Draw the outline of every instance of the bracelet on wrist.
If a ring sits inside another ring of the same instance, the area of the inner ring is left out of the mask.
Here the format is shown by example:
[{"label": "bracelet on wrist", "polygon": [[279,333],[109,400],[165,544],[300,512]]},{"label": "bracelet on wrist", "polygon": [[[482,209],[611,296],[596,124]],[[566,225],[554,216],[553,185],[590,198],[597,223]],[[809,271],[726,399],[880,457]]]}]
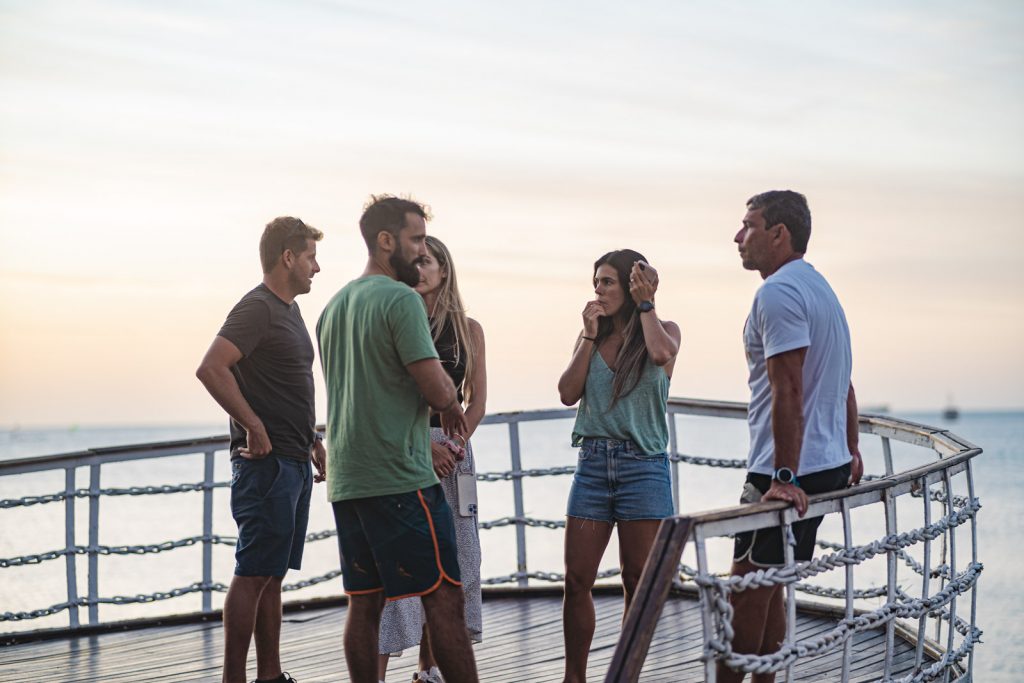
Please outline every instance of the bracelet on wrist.
[{"label": "bracelet on wrist", "polygon": [[596,337],[590,337],[583,335],[581,335],[581,339],[584,340],[590,341],[596,343],[597,340]]}]

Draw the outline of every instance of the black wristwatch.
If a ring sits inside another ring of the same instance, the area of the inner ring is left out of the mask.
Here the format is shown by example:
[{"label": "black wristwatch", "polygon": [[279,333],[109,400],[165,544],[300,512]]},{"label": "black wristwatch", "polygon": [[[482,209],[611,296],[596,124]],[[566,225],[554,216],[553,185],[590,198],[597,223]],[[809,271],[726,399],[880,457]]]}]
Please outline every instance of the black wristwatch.
[{"label": "black wristwatch", "polygon": [[772,479],[783,484],[790,484],[799,487],[799,483],[795,474],[791,468],[783,466],[776,469],[773,474]]},{"label": "black wristwatch", "polygon": [[637,307],[641,313],[649,312],[654,310],[654,303],[650,301],[642,301]]}]

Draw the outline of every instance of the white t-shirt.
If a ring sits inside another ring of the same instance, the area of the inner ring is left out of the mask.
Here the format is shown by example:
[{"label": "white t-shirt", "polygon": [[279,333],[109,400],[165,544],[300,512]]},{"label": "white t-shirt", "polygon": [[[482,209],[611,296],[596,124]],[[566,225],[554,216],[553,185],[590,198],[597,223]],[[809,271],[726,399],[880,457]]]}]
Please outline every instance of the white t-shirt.
[{"label": "white t-shirt", "polygon": [[751,392],[748,420],[750,435],[748,471],[771,475],[774,471],[774,443],[771,424],[771,389],[767,372],[767,358],[792,350],[807,347],[803,368],[803,406],[804,430],[798,476],[839,467],[851,460],[846,437],[846,407],[851,378],[852,360],[850,335],[844,312],[835,294],[825,279],[806,261],[798,259],[786,264],[767,278],[757,292],[745,325],[743,336],[749,370],[749,385]]}]

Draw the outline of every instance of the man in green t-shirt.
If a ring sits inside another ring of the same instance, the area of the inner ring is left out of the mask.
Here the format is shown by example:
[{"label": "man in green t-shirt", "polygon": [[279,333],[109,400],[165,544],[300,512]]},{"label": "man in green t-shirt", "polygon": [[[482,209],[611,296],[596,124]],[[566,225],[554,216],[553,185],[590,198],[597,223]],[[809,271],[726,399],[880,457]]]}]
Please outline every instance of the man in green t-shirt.
[{"label": "man in green t-shirt", "polygon": [[329,302],[318,321],[317,332],[328,397],[328,491],[337,524],[344,588],[350,599],[343,646],[352,682],[377,682],[379,620],[384,601],[419,595],[422,600],[433,651],[447,683],[479,680],[464,621],[464,610],[452,515],[432,466],[429,435],[429,408],[440,414],[443,427],[451,436],[468,431],[455,388],[438,360],[422,298],[411,288],[419,282],[418,262],[426,253],[426,210],[420,203],[391,196],[372,197],[359,223],[368,251],[368,261],[362,276],[346,285]]}]

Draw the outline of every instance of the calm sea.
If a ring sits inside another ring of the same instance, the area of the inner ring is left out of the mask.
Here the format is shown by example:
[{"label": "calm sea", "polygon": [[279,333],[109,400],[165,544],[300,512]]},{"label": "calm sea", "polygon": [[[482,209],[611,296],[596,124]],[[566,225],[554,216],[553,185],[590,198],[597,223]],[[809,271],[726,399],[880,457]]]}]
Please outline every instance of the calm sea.
[{"label": "calm sea", "polygon": [[[979,516],[979,558],[985,565],[979,588],[978,625],[986,632],[974,663],[978,681],[1018,681],[1024,673],[1024,645],[1017,636],[1024,592],[1015,588],[1024,526],[1024,412],[965,413],[956,421],[946,422],[936,413],[900,414],[908,419],[950,429],[982,447],[985,453],[975,460],[975,487],[984,507]],[[201,534],[202,496],[196,492],[182,494],[102,498],[100,544],[112,546],[162,543]],[[192,425],[176,427],[139,427],[0,430],[0,461],[95,447],[171,440],[223,434],[225,425]],[[100,557],[99,592],[103,596],[144,594],[188,585],[201,577],[201,548],[196,546],[150,555]],[[0,510],[0,559],[64,547],[64,505],[48,504]],[[32,610],[66,601],[65,562],[61,559],[20,567],[0,568],[0,613]],[[678,417],[679,450],[689,454],[729,458],[745,457],[746,429],[741,421]],[[194,483],[202,480],[202,455],[103,466],[102,487]],[[744,475],[741,471],[682,466],[680,480],[682,512],[693,512],[734,504]],[[536,468],[573,464],[576,456],[567,441],[572,422],[562,420],[521,426],[522,466]],[[553,520],[562,519],[569,477],[544,477],[525,481],[526,516]],[[515,536],[511,526],[482,532],[484,577],[505,575],[515,571]],[[508,427],[482,426],[474,440],[479,472],[510,470]],[[562,571],[562,530],[527,529],[527,561],[530,570]],[[63,471],[0,478],[0,500],[63,491]],[[200,597],[192,595],[146,605],[101,606],[101,618],[117,619],[199,609]],[[287,582],[323,574],[338,566],[334,540],[308,543],[302,571],[289,574]],[[496,519],[514,513],[510,482],[480,484],[481,520]],[[884,523],[877,509],[854,514],[854,543],[863,543],[884,535]],[[314,493],[310,531],[333,528],[331,512],[322,489]],[[234,536],[225,489],[216,490],[214,533]],[[67,625],[65,614],[23,622],[0,622],[0,632]],[[214,555],[214,580],[229,582],[233,566],[231,547],[217,545]],[[886,580],[884,562],[857,567],[857,585],[878,585]],[[862,446],[869,472],[883,472],[879,440],[866,436]],[[895,450],[897,470],[924,462],[928,454],[901,444]],[[898,511],[901,530],[920,524],[920,502],[905,501]],[[80,500],[76,507],[78,544],[87,544],[88,503]],[[303,598],[339,593],[339,579],[293,594]],[[728,542],[710,547],[711,564],[724,570],[728,565]],[[957,536],[959,566],[970,556],[970,535],[966,529]],[[820,535],[833,541],[843,538],[837,520],[827,519]],[[918,576],[901,568],[898,582],[909,591],[920,589]],[[228,459],[219,453],[216,479],[226,481],[229,475]],[[77,559],[80,593],[86,594],[86,559]],[[605,556],[604,567],[615,566],[617,554],[614,541]],[[88,471],[80,470],[76,486],[88,487]],[[695,565],[692,548],[682,558]],[[961,601],[958,611],[964,615],[970,601]],[[215,593],[215,607],[224,597]],[[840,585],[837,577],[825,581]]]}]

